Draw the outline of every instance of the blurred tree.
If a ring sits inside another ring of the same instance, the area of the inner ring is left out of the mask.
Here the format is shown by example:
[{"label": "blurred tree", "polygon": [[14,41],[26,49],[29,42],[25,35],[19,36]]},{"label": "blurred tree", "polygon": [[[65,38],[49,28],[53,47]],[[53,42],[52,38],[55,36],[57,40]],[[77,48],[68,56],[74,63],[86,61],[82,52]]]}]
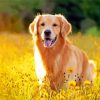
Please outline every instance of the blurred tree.
[{"label": "blurred tree", "polygon": [[38,13],[49,13],[53,14],[58,13],[63,14],[68,20],[69,21],[72,23],[74,31],[75,30],[81,30],[81,25],[82,27],[83,23],[87,25],[88,25],[86,21],[86,19],[90,19],[96,24],[99,26],[100,26],[100,0],[0,0],[0,12],[3,12],[9,14],[11,16],[19,16],[15,19],[17,20],[17,18],[20,18],[22,21],[24,25],[25,29],[28,29],[28,26],[29,24],[37,14]]},{"label": "blurred tree", "polygon": [[85,15],[90,18],[96,21],[97,24],[100,25],[100,0],[82,0],[82,5],[81,6],[83,10]]},{"label": "blurred tree", "polygon": [[96,22],[100,27],[100,0],[55,0],[56,4],[54,11],[54,13],[60,13],[64,15],[65,15],[66,18],[71,22],[74,27],[74,30],[78,30],[81,29],[81,21],[83,24],[83,20],[90,18],[91,19],[95,21],[93,22]]},{"label": "blurred tree", "polygon": [[[39,13],[41,13],[41,9],[40,9],[43,4],[43,0],[0,0],[0,12],[2,13],[3,12],[9,14],[11,16],[16,16],[16,21],[14,21],[14,22],[18,21],[19,17],[20,17],[24,25],[24,29],[26,29],[27,30],[29,25],[32,21],[33,20],[33,16],[36,15],[37,11]],[[17,25],[16,23],[15,27]]]},{"label": "blurred tree", "polygon": [[31,11],[35,8],[40,9],[41,7],[42,4],[43,6],[43,2],[42,1],[44,0],[0,0],[0,12],[7,12],[13,14],[19,14],[25,10],[30,10]]},{"label": "blurred tree", "polygon": [[77,29],[75,28],[80,29],[80,24],[81,20],[83,20],[85,18],[83,10],[80,5],[82,2],[79,0],[66,0],[68,1],[64,0],[63,1],[59,0],[56,0],[57,4],[56,2],[56,6],[54,12],[60,13],[64,15],[65,15],[65,16],[73,25],[74,27],[75,25],[74,29]]},{"label": "blurred tree", "polygon": [[44,3],[41,8],[43,13],[52,13],[55,6],[55,2],[54,1],[56,0],[44,0]]}]

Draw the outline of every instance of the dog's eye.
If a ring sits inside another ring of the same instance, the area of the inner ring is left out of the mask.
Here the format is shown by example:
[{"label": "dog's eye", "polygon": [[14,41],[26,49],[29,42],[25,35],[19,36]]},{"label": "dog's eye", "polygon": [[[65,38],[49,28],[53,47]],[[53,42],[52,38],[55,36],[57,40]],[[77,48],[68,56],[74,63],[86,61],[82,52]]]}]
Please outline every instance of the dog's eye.
[{"label": "dog's eye", "polygon": [[58,26],[58,25],[54,23],[53,25],[54,27]]},{"label": "dog's eye", "polygon": [[45,23],[41,23],[41,26],[45,26]]}]

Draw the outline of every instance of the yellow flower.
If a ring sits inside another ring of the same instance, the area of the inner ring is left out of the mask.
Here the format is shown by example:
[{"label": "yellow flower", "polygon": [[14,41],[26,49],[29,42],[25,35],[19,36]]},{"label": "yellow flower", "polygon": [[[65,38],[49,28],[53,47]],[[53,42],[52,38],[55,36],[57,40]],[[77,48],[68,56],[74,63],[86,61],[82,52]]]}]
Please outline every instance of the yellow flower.
[{"label": "yellow flower", "polygon": [[72,73],[74,71],[73,67],[68,67],[67,70],[68,73]]},{"label": "yellow flower", "polygon": [[72,87],[76,86],[76,82],[72,80],[73,81],[69,81],[68,84],[70,86],[74,86]]},{"label": "yellow flower", "polygon": [[84,85],[90,85],[92,83],[90,81],[86,80],[85,82],[84,80]]},{"label": "yellow flower", "polygon": [[78,90],[80,90],[80,88],[81,87],[77,86],[75,88],[76,92]]},{"label": "yellow flower", "polygon": [[46,90],[44,89],[42,89],[41,92],[42,97],[48,97],[48,94]]},{"label": "yellow flower", "polygon": [[93,98],[95,96],[92,94],[88,94],[88,95],[89,98]]},{"label": "yellow flower", "polygon": [[77,100],[86,100],[85,96],[83,95],[79,95],[81,96],[78,96],[74,99]]}]

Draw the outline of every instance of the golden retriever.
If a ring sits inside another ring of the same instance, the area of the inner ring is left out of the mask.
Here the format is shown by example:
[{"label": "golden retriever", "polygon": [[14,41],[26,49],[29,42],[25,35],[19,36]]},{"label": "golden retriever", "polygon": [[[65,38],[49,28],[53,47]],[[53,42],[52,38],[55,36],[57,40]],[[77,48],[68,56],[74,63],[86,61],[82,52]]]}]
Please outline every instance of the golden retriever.
[{"label": "golden retriever", "polygon": [[[67,88],[68,81],[72,80],[76,81],[77,84],[81,84],[86,80],[93,81],[93,72],[94,64],[92,61],[88,60],[86,53],[81,50],[73,45],[67,40],[66,36],[70,33],[72,29],[71,24],[67,21],[63,15],[57,15],[45,14],[43,15],[38,15],[30,25],[29,27],[30,33],[31,33],[33,37],[34,47],[34,53],[36,68],[36,73],[39,80],[39,83],[42,83],[44,79],[50,80],[49,81],[50,85],[52,89],[57,89],[61,88],[65,85]],[[72,69],[72,71],[69,71],[69,69]]]}]

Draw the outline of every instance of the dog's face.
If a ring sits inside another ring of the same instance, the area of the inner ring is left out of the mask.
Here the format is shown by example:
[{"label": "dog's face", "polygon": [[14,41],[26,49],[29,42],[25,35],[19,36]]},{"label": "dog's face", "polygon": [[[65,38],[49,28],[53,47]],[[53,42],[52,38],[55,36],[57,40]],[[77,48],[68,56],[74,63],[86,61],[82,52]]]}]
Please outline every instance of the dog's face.
[{"label": "dog's face", "polygon": [[52,47],[56,42],[60,32],[60,21],[58,20],[59,19],[54,16],[45,16],[41,17],[41,20],[39,22],[39,28],[38,26],[39,34],[40,34],[43,41],[44,47]]},{"label": "dog's face", "polygon": [[68,35],[71,31],[71,26],[69,22],[68,24],[68,21],[61,15],[40,15],[36,17],[32,23],[29,28],[31,33],[34,34],[39,35],[39,37],[40,37],[42,41],[41,41],[43,44],[43,46],[49,48],[55,46],[53,45],[57,45],[56,44],[59,39],[59,35],[60,36],[64,39],[65,39],[65,35]]}]

